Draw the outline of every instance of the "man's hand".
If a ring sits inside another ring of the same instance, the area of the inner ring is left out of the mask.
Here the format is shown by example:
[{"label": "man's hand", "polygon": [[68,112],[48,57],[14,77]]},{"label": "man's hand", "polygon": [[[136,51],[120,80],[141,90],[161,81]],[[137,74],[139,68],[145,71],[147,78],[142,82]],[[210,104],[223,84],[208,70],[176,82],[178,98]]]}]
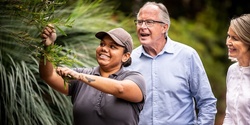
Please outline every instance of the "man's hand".
[{"label": "man's hand", "polygon": [[42,40],[42,41],[45,46],[53,45],[56,39],[57,35],[56,36],[56,31],[53,25],[49,24],[43,29],[41,36]]}]

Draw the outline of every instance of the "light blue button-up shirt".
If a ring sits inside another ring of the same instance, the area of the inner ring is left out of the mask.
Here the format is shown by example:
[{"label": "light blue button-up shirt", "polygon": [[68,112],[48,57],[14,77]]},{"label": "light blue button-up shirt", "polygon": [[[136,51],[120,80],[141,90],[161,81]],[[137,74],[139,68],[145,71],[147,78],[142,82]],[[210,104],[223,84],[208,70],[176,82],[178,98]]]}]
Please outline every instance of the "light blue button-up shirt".
[{"label": "light blue button-up shirt", "polygon": [[[214,125],[215,116],[217,111],[216,108],[216,103],[217,99],[213,95],[210,84],[203,66],[198,54],[194,49],[190,47],[180,43],[173,41],[168,37],[167,42],[164,48],[157,56],[153,57],[149,55],[144,51],[142,46],[137,47],[132,53],[132,65],[128,69],[136,70],[142,73],[145,79],[146,83],[146,102],[140,116],[140,120],[139,125],[208,125]],[[198,116],[196,115],[195,108],[195,104],[194,100],[196,100],[196,107],[199,111]]]}]

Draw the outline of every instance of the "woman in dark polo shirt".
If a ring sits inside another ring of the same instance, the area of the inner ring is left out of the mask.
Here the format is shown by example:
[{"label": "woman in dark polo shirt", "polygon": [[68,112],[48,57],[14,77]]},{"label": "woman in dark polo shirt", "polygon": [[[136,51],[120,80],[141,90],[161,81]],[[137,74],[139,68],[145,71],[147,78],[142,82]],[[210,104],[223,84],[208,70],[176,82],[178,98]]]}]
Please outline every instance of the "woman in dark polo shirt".
[{"label": "woman in dark polo shirt", "polygon": [[[91,68],[78,68],[72,69],[65,67],[59,67],[55,70],[51,63],[47,61],[45,65],[42,58],[39,65],[40,77],[49,85],[56,90],[72,97],[74,121],[74,125],[137,125],[139,120],[139,114],[143,108],[145,96],[145,82],[141,74],[135,71],[129,71],[122,68],[131,65],[130,53],[132,52],[133,44],[130,34],[121,28],[116,28],[106,32],[98,32],[95,36],[100,40],[100,44],[96,49],[96,58],[99,66]],[[43,42],[45,46],[53,45],[56,38],[55,30],[52,26],[48,26],[43,31],[42,36]],[[68,84],[64,88],[64,81],[62,77],[66,76],[69,76],[74,80],[70,80]]]}]

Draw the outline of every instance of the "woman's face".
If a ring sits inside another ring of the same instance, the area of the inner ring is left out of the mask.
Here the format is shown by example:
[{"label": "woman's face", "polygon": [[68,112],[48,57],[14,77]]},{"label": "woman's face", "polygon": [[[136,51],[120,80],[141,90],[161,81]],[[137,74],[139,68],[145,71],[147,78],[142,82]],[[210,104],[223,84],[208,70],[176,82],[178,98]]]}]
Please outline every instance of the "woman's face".
[{"label": "woman's face", "polygon": [[226,44],[228,48],[228,56],[231,57],[235,58],[239,61],[245,59],[243,58],[247,58],[248,59],[250,54],[249,47],[250,46],[246,44],[240,40],[240,39],[235,33],[230,26],[228,30],[228,35],[226,40]]},{"label": "woman's face", "polygon": [[124,54],[124,50],[125,48],[115,43],[112,38],[108,35],[107,35],[100,41],[100,45],[96,48],[96,58],[99,65],[103,68],[105,68],[105,67],[111,70],[115,68],[116,69],[120,69],[122,62],[124,62],[128,60],[130,55],[126,54]]}]

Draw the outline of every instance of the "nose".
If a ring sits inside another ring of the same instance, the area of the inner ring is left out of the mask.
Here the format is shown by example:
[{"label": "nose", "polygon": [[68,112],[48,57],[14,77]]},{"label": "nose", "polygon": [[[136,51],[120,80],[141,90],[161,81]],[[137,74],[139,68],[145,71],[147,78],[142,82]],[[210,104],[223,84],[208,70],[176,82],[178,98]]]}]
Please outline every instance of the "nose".
[{"label": "nose", "polygon": [[106,46],[102,46],[101,49],[102,52],[107,52],[108,51],[108,47]]},{"label": "nose", "polygon": [[227,46],[232,46],[233,44],[230,40],[230,38],[227,38],[226,43]]},{"label": "nose", "polygon": [[141,28],[142,27],[143,28],[147,28],[146,22],[142,22]]}]

